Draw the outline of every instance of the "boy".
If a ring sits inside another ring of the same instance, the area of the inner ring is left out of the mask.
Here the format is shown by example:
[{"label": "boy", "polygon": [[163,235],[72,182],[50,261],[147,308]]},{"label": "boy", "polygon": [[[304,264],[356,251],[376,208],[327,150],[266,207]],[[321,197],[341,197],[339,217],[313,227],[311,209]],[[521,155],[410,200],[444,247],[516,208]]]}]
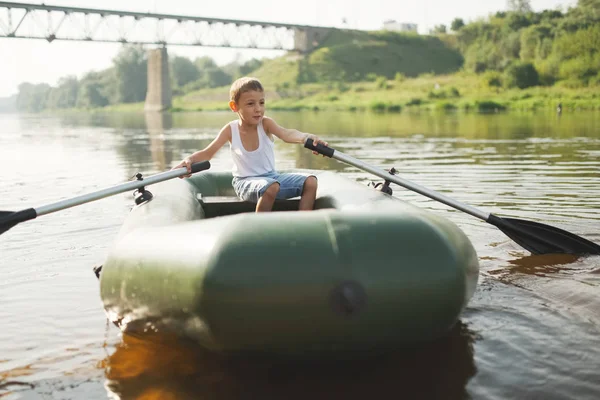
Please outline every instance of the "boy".
[{"label": "boy", "polygon": [[275,168],[273,135],[288,143],[297,143],[304,144],[309,137],[315,144],[320,143],[326,146],[329,145],[312,134],[304,133],[294,129],[287,129],[280,126],[272,119],[264,116],[265,108],[264,88],[256,78],[246,77],[237,80],[231,85],[229,108],[238,115],[238,119],[229,123],[222,128],[217,136],[207,147],[188,156],[173,169],[185,167],[191,172],[191,164],[199,161],[210,160],[225,143],[229,141],[231,155],[234,162],[233,171],[233,187],[240,199],[256,203],[256,212],[271,211],[276,199],[285,199],[301,196],[299,210],[312,210],[316,199],[317,181],[316,176],[293,173],[277,173]]}]

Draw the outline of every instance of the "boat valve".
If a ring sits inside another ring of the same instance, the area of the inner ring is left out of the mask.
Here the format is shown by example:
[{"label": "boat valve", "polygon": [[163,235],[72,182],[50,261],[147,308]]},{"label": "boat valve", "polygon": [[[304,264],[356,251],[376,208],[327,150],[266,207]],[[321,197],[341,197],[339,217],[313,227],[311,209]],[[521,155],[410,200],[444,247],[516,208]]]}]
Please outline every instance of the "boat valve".
[{"label": "boat valve", "polygon": [[354,316],[363,310],[367,303],[367,294],[365,288],[358,282],[350,280],[342,282],[333,289],[330,295],[330,300],[333,311],[337,314],[348,317]]},{"label": "boat valve", "polygon": [[[373,185],[372,186],[372,187],[391,196],[393,193],[393,191],[389,184],[392,183],[388,180],[385,180],[384,183],[378,182],[380,183],[374,184],[370,184],[369,186]],[[391,175],[395,175],[398,171],[393,167],[388,171]]]},{"label": "boat valve", "polygon": [[[153,199],[153,195],[150,191],[146,190],[145,186],[141,186],[141,187],[135,190],[133,194],[135,203],[137,205],[139,205],[149,201]],[[137,180],[141,181],[143,180],[143,176],[140,172],[135,175],[137,179]]]}]

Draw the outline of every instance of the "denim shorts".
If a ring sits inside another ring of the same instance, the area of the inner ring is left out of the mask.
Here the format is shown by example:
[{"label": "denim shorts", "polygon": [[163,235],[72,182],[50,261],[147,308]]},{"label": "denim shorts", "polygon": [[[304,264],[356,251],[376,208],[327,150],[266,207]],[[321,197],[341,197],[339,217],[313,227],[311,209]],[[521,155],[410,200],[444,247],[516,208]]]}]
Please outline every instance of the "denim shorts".
[{"label": "denim shorts", "polygon": [[280,189],[276,199],[287,199],[299,196],[302,194],[304,184],[307,178],[315,175],[296,173],[280,173],[274,171],[260,175],[247,177],[234,177],[232,183],[237,196],[243,200],[257,203],[260,198],[272,183],[279,183]]}]

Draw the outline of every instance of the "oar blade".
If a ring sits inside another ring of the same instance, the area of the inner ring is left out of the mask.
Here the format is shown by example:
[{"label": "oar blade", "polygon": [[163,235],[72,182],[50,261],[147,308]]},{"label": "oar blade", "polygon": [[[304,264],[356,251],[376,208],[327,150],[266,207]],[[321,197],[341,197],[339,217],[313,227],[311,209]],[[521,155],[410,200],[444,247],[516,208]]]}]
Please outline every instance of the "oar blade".
[{"label": "oar blade", "polygon": [[18,223],[22,222],[36,218],[37,214],[34,208],[30,208],[16,212],[8,211],[0,211],[0,235],[13,227]]},{"label": "oar blade", "polygon": [[510,238],[533,254],[566,254],[589,255],[600,255],[600,245],[567,231],[548,225],[532,221],[512,218],[501,218],[492,214],[487,221],[500,229]]},{"label": "oar blade", "polygon": [[14,212],[8,211],[0,211],[0,234],[2,234],[13,227],[13,226],[17,224],[17,222],[13,222],[11,218],[8,217],[13,214],[14,214]]}]

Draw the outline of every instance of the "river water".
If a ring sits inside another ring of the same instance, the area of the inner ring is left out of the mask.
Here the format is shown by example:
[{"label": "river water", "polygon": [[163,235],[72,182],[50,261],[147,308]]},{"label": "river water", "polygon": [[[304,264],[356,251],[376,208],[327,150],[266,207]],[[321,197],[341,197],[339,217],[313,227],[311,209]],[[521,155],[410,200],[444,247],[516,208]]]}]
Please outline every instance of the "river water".
[{"label": "river water", "polygon": [[[184,343],[164,339],[151,341],[122,336],[105,318],[92,266],[101,264],[133,202],[129,192],[51,214],[16,226],[0,236],[0,398],[5,399],[224,399],[403,398],[444,399],[596,399],[600,398],[600,257],[532,256],[494,227],[468,215],[395,185],[394,195],[454,221],[466,232],[477,250],[481,267],[479,287],[456,327],[447,338],[415,351],[340,365],[335,363],[276,365],[266,360],[225,360]],[[271,113],[281,125],[316,133],[342,152],[383,168],[396,167],[402,177],[485,211],[551,224],[600,243],[600,114],[407,114]],[[138,171],[148,175],[167,169],[189,153],[208,144],[222,125],[233,118],[231,113],[184,113],[171,115],[145,114],[0,115],[0,210],[16,210],[43,205],[125,182]],[[334,160],[315,156],[300,146],[276,144],[277,168],[310,168],[335,170],[365,184],[379,179]],[[212,169],[227,169],[231,167],[227,146],[212,159]]]}]

